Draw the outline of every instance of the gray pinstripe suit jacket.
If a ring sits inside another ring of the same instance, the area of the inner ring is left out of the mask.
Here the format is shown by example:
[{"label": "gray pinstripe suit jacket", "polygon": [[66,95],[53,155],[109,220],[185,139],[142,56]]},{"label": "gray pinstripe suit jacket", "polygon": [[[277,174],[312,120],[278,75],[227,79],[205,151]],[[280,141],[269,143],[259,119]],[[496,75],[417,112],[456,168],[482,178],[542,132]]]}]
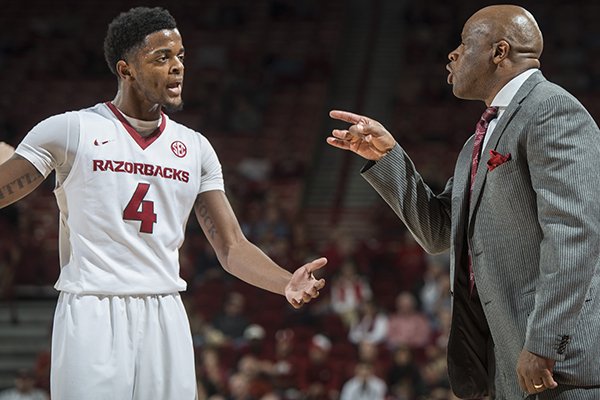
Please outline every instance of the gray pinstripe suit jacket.
[{"label": "gray pinstripe suit jacket", "polygon": [[[442,193],[435,195],[423,181],[406,153],[398,146],[376,163],[369,163],[361,173],[397,214],[425,250],[434,254],[450,249],[453,299],[453,321],[448,350],[448,365],[451,384],[456,394],[463,398],[479,397],[487,393],[501,399],[518,399],[528,396],[519,388],[515,370],[519,353],[524,348],[539,355],[557,360],[553,376],[558,383],[579,386],[600,385],[600,166],[600,131],[584,107],[571,95],[536,72],[522,86],[499,121],[482,153],[470,205],[467,200],[473,137],[468,140],[459,155],[453,176]],[[476,283],[483,310],[493,341],[486,351],[486,337],[476,337],[472,329],[464,329],[477,317],[465,307],[466,280],[458,275],[466,273],[466,246],[471,249]],[[489,172],[487,165],[491,150],[512,155],[510,160]],[[489,349],[493,357],[485,356]]]}]

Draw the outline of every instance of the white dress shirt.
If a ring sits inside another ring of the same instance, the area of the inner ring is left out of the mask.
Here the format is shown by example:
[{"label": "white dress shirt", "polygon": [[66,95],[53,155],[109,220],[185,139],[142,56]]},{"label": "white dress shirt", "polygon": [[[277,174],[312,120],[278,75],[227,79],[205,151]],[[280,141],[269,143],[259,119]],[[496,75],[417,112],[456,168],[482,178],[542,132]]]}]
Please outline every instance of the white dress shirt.
[{"label": "white dress shirt", "polygon": [[522,85],[534,72],[539,70],[536,68],[532,68],[520,74],[507,83],[497,94],[494,98],[490,106],[495,106],[499,108],[497,117],[490,122],[481,148],[484,149],[495,127],[519,89]]}]

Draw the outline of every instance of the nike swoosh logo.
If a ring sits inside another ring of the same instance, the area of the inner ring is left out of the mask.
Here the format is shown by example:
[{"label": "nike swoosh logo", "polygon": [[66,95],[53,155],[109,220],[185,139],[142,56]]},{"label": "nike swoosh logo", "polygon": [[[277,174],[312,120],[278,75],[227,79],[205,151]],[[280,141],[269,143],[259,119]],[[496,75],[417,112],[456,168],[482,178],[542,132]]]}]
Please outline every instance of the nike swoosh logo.
[{"label": "nike swoosh logo", "polygon": [[106,144],[112,140],[107,140],[100,142],[96,139],[95,141],[94,139],[94,145],[96,146],[100,146]]}]

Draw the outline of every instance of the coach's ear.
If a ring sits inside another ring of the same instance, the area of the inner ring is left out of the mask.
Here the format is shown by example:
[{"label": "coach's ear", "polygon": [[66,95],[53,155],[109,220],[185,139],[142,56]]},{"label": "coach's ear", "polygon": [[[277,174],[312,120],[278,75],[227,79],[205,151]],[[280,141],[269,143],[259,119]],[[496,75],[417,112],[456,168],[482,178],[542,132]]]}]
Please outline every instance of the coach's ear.
[{"label": "coach's ear", "polygon": [[133,79],[132,72],[130,65],[124,60],[119,60],[116,65],[116,71],[120,79],[125,80],[129,80]]}]

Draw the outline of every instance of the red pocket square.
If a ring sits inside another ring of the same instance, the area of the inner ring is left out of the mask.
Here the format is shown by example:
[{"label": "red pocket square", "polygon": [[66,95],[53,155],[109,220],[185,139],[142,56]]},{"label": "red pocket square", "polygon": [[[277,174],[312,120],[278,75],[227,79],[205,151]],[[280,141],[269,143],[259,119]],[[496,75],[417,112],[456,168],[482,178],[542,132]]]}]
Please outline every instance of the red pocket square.
[{"label": "red pocket square", "polygon": [[504,155],[494,150],[490,150],[490,158],[487,163],[488,170],[491,171],[495,169],[497,167],[510,160],[511,160],[511,155],[512,154],[508,153]]}]

